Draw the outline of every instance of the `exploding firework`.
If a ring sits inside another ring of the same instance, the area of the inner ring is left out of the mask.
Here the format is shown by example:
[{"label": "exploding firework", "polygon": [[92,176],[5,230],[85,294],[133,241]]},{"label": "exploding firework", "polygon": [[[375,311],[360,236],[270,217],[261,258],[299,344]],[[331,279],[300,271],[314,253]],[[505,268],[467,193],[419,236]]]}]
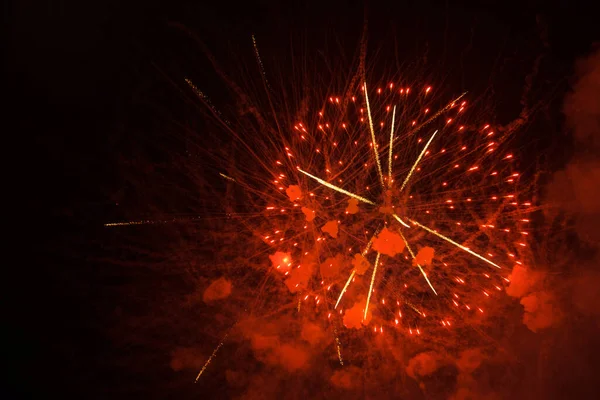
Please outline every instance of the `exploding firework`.
[{"label": "exploding firework", "polygon": [[[381,80],[363,72],[320,88],[311,89],[300,101],[292,102],[277,94],[277,86],[268,82],[256,42],[254,44],[266,98],[254,98],[227,79],[243,108],[242,116],[225,118],[191,80],[186,80],[188,87],[204,103],[221,130],[223,146],[206,150],[214,163],[215,176],[228,186],[224,202],[228,218],[245,226],[252,239],[240,234],[233,245],[255,249],[252,260],[257,262],[252,279],[243,280],[244,290],[255,298],[238,309],[237,319],[284,310],[318,321],[331,330],[339,363],[343,364],[341,336],[357,333],[364,335],[382,335],[436,343],[484,323],[508,283],[512,266],[522,264],[520,254],[527,244],[530,203],[510,145],[514,131],[493,126],[470,102],[468,93],[446,94],[428,82],[399,79]],[[171,222],[167,219],[107,224],[107,226]],[[222,339],[200,372],[200,376],[224,343]],[[277,288],[273,291],[264,290],[266,285]]]}]

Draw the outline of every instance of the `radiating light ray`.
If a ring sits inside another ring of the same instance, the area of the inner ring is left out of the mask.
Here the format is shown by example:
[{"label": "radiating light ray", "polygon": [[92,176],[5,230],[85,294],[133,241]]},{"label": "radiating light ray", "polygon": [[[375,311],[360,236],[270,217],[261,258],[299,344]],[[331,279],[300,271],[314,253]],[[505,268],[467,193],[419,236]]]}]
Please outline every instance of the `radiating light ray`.
[{"label": "radiating light ray", "polygon": [[373,149],[376,162],[379,176],[382,188],[385,188],[382,171],[381,164],[379,158],[376,140],[374,130],[371,114],[369,100],[367,90],[366,82],[364,82],[364,89],[366,102],[369,125],[373,146]]},{"label": "radiating light ray", "polygon": [[365,307],[365,313],[364,311],[363,321],[366,320],[367,315],[369,306],[370,299],[372,292],[378,265],[380,256],[380,252],[377,252],[377,255],[375,261],[374,268],[372,276],[368,295]]},{"label": "radiating light ray", "polygon": [[409,221],[427,231],[452,244],[461,249],[467,252],[501,270],[501,267],[493,262],[475,252],[460,244],[441,234],[409,218]]},{"label": "radiating light ray", "polygon": [[219,173],[220,176],[224,178],[233,182],[235,182],[237,181],[233,178],[226,175],[222,173]]},{"label": "radiating light ray", "polygon": [[404,226],[408,228],[411,228],[410,225],[409,225],[402,220],[399,216],[396,216],[398,215],[394,213],[393,215],[395,219],[399,222]]},{"label": "radiating light ray", "polygon": [[254,35],[251,35],[252,38],[255,55],[265,84],[269,90],[273,91],[272,90],[266,77],[266,74],[262,60],[260,56],[256,39]]},{"label": "radiating light ray", "polygon": [[373,234],[369,241],[365,247],[365,248],[361,254],[363,256],[365,256],[368,252],[369,251],[374,239],[378,235],[382,228],[380,226]]},{"label": "radiating light ray", "polygon": [[405,305],[406,304],[412,309],[420,315],[423,316],[424,314],[417,308],[411,303],[407,301],[404,301]]},{"label": "radiating light ray", "polygon": [[210,363],[224,343],[228,335],[227,333],[223,338],[223,339],[214,350],[210,357],[208,359],[205,363],[202,368],[199,372],[194,382],[194,383],[198,383],[197,382],[200,377],[204,372]]},{"label": "radiating light ray", "polygon": [[392,166],[393,144],[394,131],[395,119],[395,114],[396,106],[394,105],[392,117],[392,122],[390,132],[389,157],[388,155],[388,187],[392,188],[391,187],[392,183]]},{"label": "radiating light ray", "polygon": [[345,194],[358,200],[367,203],[367,204],[376,205],[374,202],[365,198],[345,190],[336,186],[317,177],[309,173],[302,170],[303,169],[298,169],[299,171],[308,176],[312,178],[323,185],[339,192]]},{"label": "radiating light ray", "polygon": [[186,78],[184,80],[188,85],[194,92],[198,97],[201,100],[210,108],[212,112],[222,120],[225,124],[229,126],[230,122],[226,119],[224,119],[221,113],[212,103],[209,97],[204,94],[190,79]]},{"label": "radiating light ray", "polygon": [[273,91],[267,79],[267,77],[258,48],[256,39],[254,35],[252,35],[252,39],[255,53],[257,60],[261,73],[263,82],[269,103],[270,106],[273,113],[273,117],[279,133],[283,132],[282,131],[278,119],[277,120],[275,109],[272,100],[271,95]]},{"label": "radiating light ray", "polygon": [[108,223],[104,224],[105,227],[124,226],[137,225],[152,224],[161,223],[165,223],[165,221],[144,220],[140,221],[132,221],[124,222],[112,223]]},{"label": "radiating light ray", "polygon": [[340,364],[340,365],[344,366],[343,361],[341,353],[341,345],[337,331],[337,330],[334,325],[334,331],[336,344],[338,357]]},{"label": "radiating light ray", "polygon": [[200,219],[200,217],[188,217],[186,218],[174,218],[167,220],[143,220],[135,221],[117,222],[102,224],[106,227],[129,226],[140,225],[163,224],[181,222],[189,221],[193,220]]},{"label": "radiating light ray", "polygon": [[417,266],[431,289],[437,297],[438,293],[437,292],[428,278],[425,272],[421,266],[417,262]]},{"label": "radiating light ray", "polygon": [[[418,267],[429,286],[437,297],[437,292],[429,280],[426,274],[423,269],[420,265],[421,264],[417,263],[417,267]],[[399,229],[398,233],[399,232],[405,243],[406,247],[408,250],[413,260],[416,258],[416,257],[411,248],[407,240],[401,231]]]},{"label": "radiating light ray", "polygon": [[143,225],[166,224],[177,222],[181,222],[190,221],[195,219],[199,219],[199,217],[191,217],[187,218],[177,218],[160,220],[158,219],[146,219],[138,221],[114,222],[110,222],[103,225],[107,227],[118,226],[122,226]]},{"label": "radiating light ray", "polygon": [[416,128],[415,130],[411,131],[412,136],[428,125],[438,117],[449,109],[453,107],[458,100],[459,100],[469,92],[465,92],[449,103],[443,108],[430,117],[430,118]]},{"label": "radiating light ray", "polygon": [[341,292],[335,305],[334,309],[337,309],[337,307],[348,287],[354,277],[356,273],[357,272],[353,269],[348,279]]},{"label": "radiating light ray", "polygon": [[415,162],[412,167],[410,171],[402,185],[400,191],[402,191],[410,179],[416,167],[421,159],[425,153],[429,145],[432,141],[436,134],[437,134],[438,130],[436,130],[430,138]]}]

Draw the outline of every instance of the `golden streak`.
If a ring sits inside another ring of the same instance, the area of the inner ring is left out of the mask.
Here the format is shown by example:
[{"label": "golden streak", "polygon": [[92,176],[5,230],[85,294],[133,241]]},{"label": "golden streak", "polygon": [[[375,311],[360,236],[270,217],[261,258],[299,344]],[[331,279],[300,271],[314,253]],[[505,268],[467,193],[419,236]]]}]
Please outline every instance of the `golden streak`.
[{"label": "golden streak", "polygon": [[361,254],[363,256],[365,256],[368,252],[369,251],[374,239],[378,235],[381,230],[381,227],[376,230],[371,238],[367,244],[365,248]]},{"label": "golden streak", "polygon": [[334,326],[334,331],[336,344],[337,348],[337,352],[340,364],[340,365],[344,366],[343,361],[341,353],[341,344],[338,335],[337,330]]},{"label": "golden streak", "polygon": [[268,82],[266,80],[266,75],[260,54],[258,48],[256,39],[254,35],[250,36],[252,37],[253,45],[258,64],[259,64],[260,69],[264,79],[268,86]]},{"label": "golden streak", "polygon": [[195,86],[191,80],[185,77],[185,81],[188,85],[194,92],[205,104],[212,111],[216,117],[222,121],[225,125],[230,126],[230,122],[226,119],[223,118],[223,116],[217,108],[211,102],[209,97],[204,94],[199,88]]},{"label": "golden streak", "polygon": [[417,159],[411,169],[404,182],[401,187],[400,191],[402,191],[408,182],[414,171],[419,162],[425,153],[429,145],[432,141],[436,134],[437,134],[438,130],[436,130],[431,137],[425,146]]},{"label": "golden streak", "polygon": [[337,307],[352,280],[356,273],[357,272],[353,269],[344,287],[341,292],[335,305],[334,309],[337,309]]},{"label": "golden streak", "polygon": [[412,304],[410,302],[404,301],[405,305],[406,304],[412,309],[420,315],[423,316],[423,313],[419,310]]},{"label": "golden streak", "polygon": [[380,179],[383,188],[385,187],[383,177],[381,165],[378,154],[377,145],[374,130],[371,114],[369,100],[367,90],[366,82],[364,82],[364,89],[366,102],[369,125],[373,145],[373,149]]},{"label": "golden streak", "polygon": [[224,178],[233,182],[236,182],[234,178],[228,176],[222,173],[219,173],[220,176]]},{"label": "golden streak", "polygon": [[197,96],[201,98],[201,99],[208,100],[207,96],[199,89],[195,86],[191,80],[187,78],[184,78],[185,82],[190,86]]},{"label": "golden streak", "polygon": [[443,235],[417,222],[413,220],[409,219],[412,223],[433,234],[463,250],[486,262],[499,269],[501,269],[501,267],[493,262],[475,252]]},{"label": "golden streak", "polygon": [[443,113],[453,107],[457,101],[467,94],[467,91],[460,95],[460,96],[453,100],[427,120],[422,124],[420,125],[414,130],[409,133],[413,134],[413,135],[420,131],[423,128],[429,124]]},{"label": "golden streak", "polygon": [[201,217],[189,217],[185,218],[174,218],[167,220],[147,220],[133,221],[121,222],[107,223],[102,226],[108,227],[125,226],[141,225],[160,224],[175,223],[180,222],[191,221],[199,219]]},{"label": "golden streak", "polygon": [[394,105],[393,111],[391,128],[390,133],[390,143],[389,147],[388,166],[388,185],[391,189],[392,183],[392,166],[393,144],[394,129],[395,119],[395,114],[396,106]]},{"label": "golden streak", "polygon": [[411,228],[410,225],[409,225],[406,223],[395,214],[393,214],[393,215],[397,221],[401,223],[404,226],[408,228]]},{"label": "golden streak", "polygon": [[164,221],[141,220],[143,221],[132,221],[116,223],[108,223],[104,224],[105,227],[124,226],[138,225],[151,224],[160,223]]},{"label": "golden streak", "polygon": [[[426,274],[422,268],[419,263],[417,263],[417,267],[418,267],[429,286],[432,290],[436,296],[438,295],[435,289],[429,280]],[[415,259],[415,255],[409,245],[407,240],[404,236],[400,230],[399,232],[400,234],[403,239],[408,250],[412,258]]]},{"label": "golden streak", "polygon": [[345,194],[358,200],[367,203],[367,204],[376,205],[374,202],[358,195],[352,193],[327,182],[309,173],[302,170],[303,169],[298,169],[299,171],[308,176],[312,178],[323,185],[339,192]]},{"label": "golden streak", "polygon": [[226,334],[223,339],[215,349],[198,374],[194,382],[196,384],[198,380],[210,363],[215,356],[218,351],[222,346],[223,345],[226,338],[227,338],[228,334]]},{"label": "golden streak", "polygon": [[371,281],[368,295],[367,300],[365,307],[364,318],[363,316],[363,321],[366,320],[370,299],[373,289],[373,287],[377,270],[379,260],[380,256],[380,254],[378,251],[376,258],[374,266],[374,268]]}]

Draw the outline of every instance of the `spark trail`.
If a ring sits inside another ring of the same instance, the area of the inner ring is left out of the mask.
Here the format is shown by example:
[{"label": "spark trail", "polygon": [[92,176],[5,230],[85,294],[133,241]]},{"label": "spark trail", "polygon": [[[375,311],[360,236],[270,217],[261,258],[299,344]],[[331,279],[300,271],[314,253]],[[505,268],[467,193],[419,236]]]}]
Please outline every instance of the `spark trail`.
[{"label": "spark trail", "polygon": [[495,263],[473,251],[466,247],[435,231],[413,220],[409,220],[414,224],[427,231],[452,244],[457,247],[482,260],[499,269],[501,269],[501,267]]}]

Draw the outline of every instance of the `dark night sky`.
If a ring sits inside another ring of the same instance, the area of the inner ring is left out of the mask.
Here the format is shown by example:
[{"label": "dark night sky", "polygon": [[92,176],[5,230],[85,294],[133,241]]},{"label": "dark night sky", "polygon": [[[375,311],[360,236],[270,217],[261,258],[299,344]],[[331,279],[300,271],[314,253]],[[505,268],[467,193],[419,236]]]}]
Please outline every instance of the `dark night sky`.
[{"label": "dark night sky", "polygon": [[[211,74],[199,48],[196,52],[185,36],[168,25],[179,21],[197,33],[217,53],[248,45],[250,33],[258,36],[263,54],[277,54],[290,36],[301,32],[307,37],[307,47],[319,49],[321,36],[336,34],[349,52],[355,50],[367,9],[370,44],[389,40],[395,36],[400,42],[412,32],[415,38],[406,45],[407,54],[420,52],[428,45],[433,54],[445,54],[445,64],[460,69],[459,59],[452,55],[465,49],[473,32],[472,51],[465,60],[466,82],[461,82],[475,92],[490,88],[490,71],[498,56],[510,66],[495,75],[494,89],[498,97],[508,96],[518,103],[522,80],[542,46],[539,32],[546,28],[549,53],[539,79],[557,87],[546,122],[560,142],[568,143],[569,139],[562,136],[559,106],[574,60],[590,52],[592,40],[597,39],[597,22],[591,9],[575,2],[503,2],[393,2],[393,6],[377,1],[365,8],[361,2],[295,2],[288,7],[285,2],[245,2],[240,8],[231,2],[83,1],[24,1],[5,5],[9,40],[5,52],[5,69],[14,121],[9,130],[23,143],[16,149],[6,149],[20,155],[17,189],[23,195],[25,212],[15,233],[38,249],[17,267],[12,304],[18,305],[8,313],[16,318],[10,343],[12,379],[19,393],[60,394],[68,398],[107,398],[99,393],[120,393],[118,387],[126,378],[115,372],[112,377],[94,364],[110,346],[105,339],[102,313],[118,300],[103,295],[103,285],[115,284],[96,271],[90,259],[101,255],[104,243],[98,226],[115,215],[113,194],[118,191],[119,173],[117,160],[127,151],[119,147],[140,139],[133,126],[143,126],[139,104],[156,102],[157,94],[169,88],[155,66],[175,80],[189,74],[201,81]],[[219,86],[205,83],[204,87],[219,103]],[[514,110],[500,103],[498,112],[512,118]]]}]

